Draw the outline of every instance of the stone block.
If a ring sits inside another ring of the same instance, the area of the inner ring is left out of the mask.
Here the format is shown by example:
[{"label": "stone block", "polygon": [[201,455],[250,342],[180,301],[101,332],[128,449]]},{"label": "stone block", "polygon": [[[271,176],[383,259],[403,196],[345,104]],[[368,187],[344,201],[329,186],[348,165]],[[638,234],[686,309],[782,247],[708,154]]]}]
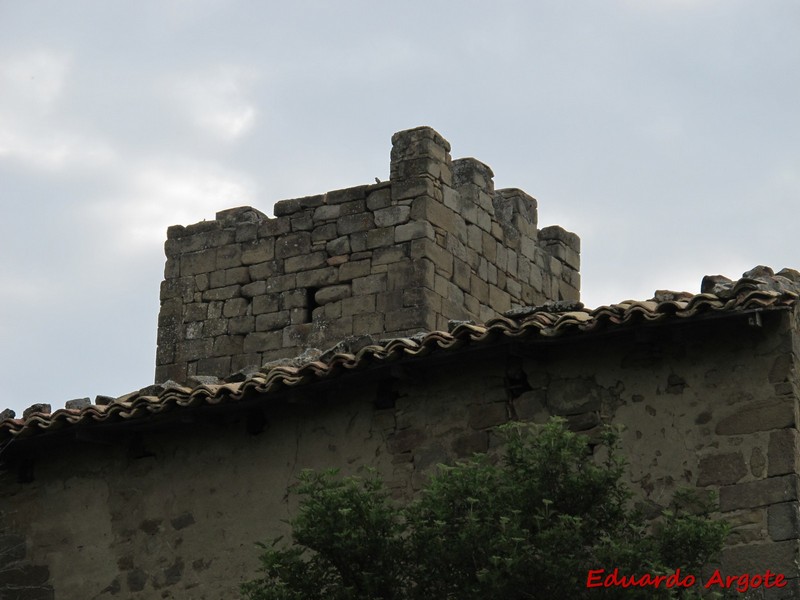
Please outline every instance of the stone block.
[{"label": "stone block", "polygon": [[[90,398],[86,397],[87,398],[83,398],[68,400],[65,404],[65,408],[69,410],[81,410],[88,407],[92,404]],[[4,556],[4,548],[0,543],[0,565],[2,564]],[[0,540],[2,540],[2,536],[0,536]]]},{"label": "stone block", "polygon": [[351,201],[364,199],[366,195],[367,185],[363,185],[354,187],[327,192],[325,195],[325,203],[330,205],[346,203]]},{"label": "stone block", "polygon": [[718,435],[738,435],[774,429],[782,429],[794,427],[796,423],[796,402],[793,398],[778,397],[750,402],[744,405],[738,405],[734,407],[735,412],[719,421],[715,430]]},{"label": "stone block", "polygon": [[366,243],[366,248],[371,249],[383,247],[391,247],[395,242],[395,231],[393,227],[385,227],[378,229],[374,229],[367,232]]},{"label": "stone block", "polygon": [[362,213],[360,214],[341,216],[337,221],[337,228],[339,235],[348,235],[357,232],[367,231],[375,227],[375,223],[372,214],[368,213]]},{"label": "stone block", "polygon": [[518,304],[522,304],[521,300],[522,298],[522,287],[520,283],[512,279],[507,279],[505,284],[506,290],[511,297],[512,304],[516,303]]},{"label": "stone block", "polygon": [[338,267],[325,267],[323,268],[300,272],[297,275],[297,287],[301,287],[305,288],[312,287],[321,287],[339,282]]},{"label": "stone block", "polygon": [[312,319],[318,320],[324,317],[327,320],[337,319],[342,316],[341,301],[335,301],[316,308],[312,314]]},{"label": "stone block", "polygon": [[297,279],[297,275],[293,274],[288,274],[284,275],[275,276],[267,280],[267,289],[268,293],[276,293],[296,289],[298,286]]},{"label": "stone block", "polygon": [[699,473],[697,483],[697,487],[704,487],[710,485],[730,485],[736,483],[744,477],[747,473],[747,469],[744,458],[741,452],[731,452],[702,457],[699,461]]},{"label": "stone block", "polygon": [[299,289],[295,290],[288,290],[280,294],[280,306],[281,310],[288,310],[296,308],[304,308],[308,306],[309,295],[307,290],[303,289]]},{"label": "stone block", "polygon": [[311,211],[303,211],[292,216],[290,220],[291,224],[291,231],[312,231],[314,224]]},{"label": "stone block", "polygon": [[491,263],[487,263],[487,272],[486,279],[489,284],[498,287],[498,271],[495,265]]},{"label": "stone block", "polygon": [[489,285],[489,306],[497,312],[502,313],[511,309],[511,298],[509,294],[494,285]]},{"label": "stone block", "polygon": [[208,274],[208,286],[211,288],[217,288],[224,287],[226,284],[225,270],[218,270]]},{"label": "stone block", "polygon": [[246,267],[237,267],[224,270],[224,285],[246,284],[250,282],[249,269]]},{"label": "stone block", "polygon": [[424,258],[430,259],[437,271],[449,278],[452,274],[453,270],[453,258],[452,254],[429,239],[422,238],[411,241],[410,252],[411,259]]},{"label": "stone block", "polygon": [[371,261],[367,259],[363,260],[354,260],[341,265],[339,268],[339,279],[343,281],[353,280],[352,279],[369,275],[371,271]]},{"label": "stone block", "polygon": [[392,201],[391,196],[391,189],[388,184],[385,187],[371,191],[366,198],[366,206],[369,210],[374,211],[390,206]]},{"label": "stone block", "polygon": [[768,476],[773,476],[800,472],[798,461],[800,454],[800,449],[798,445],[798,431],[794,428],[775,431],[770,434],[768,452]]},{"label": "stone block", "polygon": [[223,316],[227,318],[233,317],[237,317],[246,315],[250,304],[246,298],[234,298],[225,301],[223,308]]},{"label": "stone block", "polygon": [[241,244],[241,263],[244,265],[251,265],[275,259],[275,238],[265,238]]},{"label": "stone block", "polygon": [[422,196],[414,199],[411,205],[410,213],[410,218],[417,221],[424,221],[428,222],[435,227],[439,227],[445,231],[454,231],[456,227],[456,221],[460,220],[459,216],[441,202],[435,200],[431,197]]},{"label": "stone block", "polygon": [[340,255],[336,256],[333,256],[325,260],[328,266],[337,267],[349,261],[349,257],[346,255]]},{"label": "stone block", "polygon": [[423,287],[414,287],[405,289],[401,293],[403,307],[412,307],[423,308],[437,313],[441,311],[441,296],[437,294],[433,291]]},{"label": "stone block", "polygon": [[267,290],[267,284],[265,280],[260,280],[241,286],[241,293],[242,297],[247,298],[252,298],[261,295],[266,294]]},{"label": "stone block", "polygon": [[228,334],[237,335],[247,334],[255,331],[255,317],[251,316],[240,316],[231,318],[228,321]]},{"label": "stone block", "polygon": [[419,309],[415,307],[408,307],[391,311],[386,313],[385,318],[386,329],[390,332],[395,331],[399,331],[413,329],[417,328],[423,330],[428,328],[424,318],[426,316],[420,313]]},{"label": "stone block", "polygon": [[342,316],[349,316],[368,313],[375,313],[376,299],[375,293],[368,295],[359,295],[346,298],[341,301],[341,312]]},{"label": "stone block", "polygon": [[242,265],[241,256],[241,244],[231,244],[229,245],[222,246],[216,249],[216,269],[222,270],[223,269],[238,267]]},{"label": "stone block", "polygon": [[179,299],[190,300],[194,291],[196,278],[201,276],[199,275],[194,277],[190,276],[170,279],[162,281],[160,287],[160,300]]},{"label": "stone block", "polygon": [[276,350],[282,347],[282,331],[275,331],[273,332],[255,332],[247,335],[244,340],[243,345],[243,353],[262,352],[268,350]]},{"label": "stone block", "polygon": [[327,253],[324,251],[320,251],[307,254],[301,256],[297,256],[286,259],[284,266],[284,271],[288,273],[300,271],[306,271],[326,266]]},{"label": "stone block", "polygon": [[327,242],[334,239],[338,236],[336,225],[335,223],[328,223],[328,224],[316,227],[311,231],[312,243],[316,244],[318,242]]},{"label": "stone block", "polygon": [[165,264],[164,273],[164,278],[167,279],[175,278],[180,276],[180,261],[178,257],[168,257]]},{"label": "stone block", "polygon": [[341,211],[341,205],[323,205],[315,209],[313,216],[314,221],[319,222],[329,220],[334,220],[339,218]]},{"label": "stone block", "polygon": [[411,199],[419,197],[426,197],[433,198],[436,190],[433,179],[426,177],[396,180],[393,176],[391,184],[391,194],[393,202],[398,202],[405,199]]},{"label": "stone block", "polygon": [[326,244],[326,250],[330,256],[335,256],[347,254],[351,252],[350,242],[348,236],[342,236],[332,240]]},{"label": "stone block", "polygon": [[470,290],[472,272],[468,264],[462,260],[454,257],[453,270],[453,282],[463,290]]},{"label": "stone block", "polygon": [[183,362],[195,360],[211,356],[213,344],[212,339],[208,338],[194,340],[185,340],[176,346],[176,355],[178,362]]},{"label": "stone block", "polygon": [[431,240],[435,240],[435,232],[433,226],[429,223],[425,221],[412,221],[395,227],[395,242],[399,243],[422,238],[426,238]]},{"label": "stone block", "polygon": [[202,323],[203,331],[203,337],[208,338],[212,338],[216,336],[226,334],[228,322],[227,319],[221,318],[210,318]]},{"label": "stone block", "polygon": [[216,257],[217,253],[216,249],[210,249],[202,250],[185,254],[180,257],[180,272],[181,276],[195,275],[201,273],[207,273],[213,271],[217,268],[216,261]]},{"label": "stone block", "polygon": [[213,339],[213,348],[212,352],[214,357],[229,357],[230,355],[242,353],[242,351],[244,336],[240,335],[221,335]]},{"label": "stone block", "polygon": [[156,367],[155,380],[158,382],[164,382],[169,380],[178,381],[185,381],[187,377],[187,364],[183,362],[179,364],[173,364],[159,365]]},{"label": "stone block", "polygon": [[768,530],[770,538],[774,541],[780,541],[800,538],[800,506],[797,501],[789,502],[771,505],[768,509]]},{"label": "stone block", "polygon": [[384,331],[384,314],[373,313],[371,314],[357,314],[353,316],[353,335],[371,335],[382,334]]},{"label": "stone block", "polygon": [[311,234],[307,232],[294,232],[278,238],[275,242],[275,258],[282,259],[308,254],[311,250]]},{"label": "stone block", "polygon": [[275,312],[279,311],[280,295],[276,293],[277,294],[265,294],[254,297],[252,301],[252,313],[255,315],[266,313]]},{"label": "stone block", "polygon": [[221,301],[240,296],[241,285],[232,285],[219,288],[212,289],[202,292],[202,300],[207,302],[210,301]]},{"label": "stone block", "polygon": [[198,339],[203,337],[203,333],[204,323],[201,321],[196,321],[185,324],[185,339]]},{"label": "stone block", "polygon": [[467,311],[469,315],[469,319],[474,320],[478,320],[478,317],[480,304],[476,298],[470,294],[465,293],[464,298],[464,306]]},{"label": "stone block", "polygon": [[319,305],[324,305],[329,303],[338,301],[351,296],[352,292],[350,285],[346,284],[342,284],[338,285],[334,285],[322,288],[317,291],[314,298],[316,303]]},{"label": "stone block", "polygon": [[721,487],[719,494],[721,511],[726,512],[738,509],[752,508],[785,502],[797,500],[798,496],[797,475],[785,475],[751,482],[739,483],[733,485]]},{"label": "stone block", "polygon": [[256,316],[255,325],[255,329],[259,332],[277,330],[290,325],[291,323],[290,314],[289,310],[283,310],[278,312],[260,314]]},{"label": "stone block", "polygon": [[556,242],[561,242],[576,252],[580,253],[580,238],[574,233],[566,231],[561,227],[556,225],[543,228],[539,232],[539,240],[545,244]]},{"label": "stone block", "polygon": [[266,280],[275,275],[281,273],[281,266],[278,261],[267,261],[249,266],[250,276],[252,281]]},{"label": "stone block", "polygon": [[408,257],[408,252],[409,248],[407,244],[401,244],[399,245],[393,245],[390,247],[376,248],[373,254],[372,261],[372,265],[384,265],[392,263],[396,263],[402,261]]},{"label": "stone block", "polygon": [[340,216],[354,215],[361,213],[365,213],[366,209],[366,205],[364,200],[354,200],[338,205],[340,208]]},{"label": "stone block", "polygon": [[183,306],[183,321],[185,322],[204,321],[208,316],[208,303],[192,303]]},{"label": "stone block", "polygon": [[199,275],[194,275],[194,283],[195,289],[199,291],[204,292],[209,288],[211,284],[209,280],[208,273],[202,273]]},{"label": "stone block", "polygon": [[236,227],[234,240],[236,243],[253,241],[253,240],[257,239],[258,227],[258,223],[241,223]]},{"label": "stone block", "polygon": [[358,260],[363,257],[356,256],[357,253],[362,253],[367,250],[367,231],[355,232],[357,233],[350,234],[349,238],[351,250],[354,253],[351,257],[352,260]]},{"label": "stone block", "polygon": [[304,208],[301,199],[288,199],[275,202],[273,209],[273,214],[277,217],[281,217],[291,215],[303,209]]},{"label": "stone block", "polygon": [[290,309],[290,323],[293,325],[308,323],[310,320],[309,312],[308,308],[304,307],[296,307]]},{"label": "stone block", "polygon": [[396,205],[374,211],[375,226],[380,227],[389,227],[405,223],[410,219],[411,207],[399,205]]},{"label": "stone block", "polygon": [[354,296],[368,294],[372,294],[384,291],[387,289],[387,274],[376,274],[352,279],[352,291]]},{"label": "stone block", "polygon": [[161,302],[158,320],[159,326],[167,326],[175,324],[176,319],[181,319],[184,304],[179,299],[175,298],[175,299],[166,300]]},{"label": "stone block", "polygon": [[260,223],[258,227],[258,237],[263,238],[273,237],[290,232],[291,226],[289,219],[285,218],[275,218],[273,219],[269,219]]},{"label": "stone block", "polygon": [[376,297],[376,309],[379,313],[383,314],[403,308],[402,295],[393,290],[377,294]]}]

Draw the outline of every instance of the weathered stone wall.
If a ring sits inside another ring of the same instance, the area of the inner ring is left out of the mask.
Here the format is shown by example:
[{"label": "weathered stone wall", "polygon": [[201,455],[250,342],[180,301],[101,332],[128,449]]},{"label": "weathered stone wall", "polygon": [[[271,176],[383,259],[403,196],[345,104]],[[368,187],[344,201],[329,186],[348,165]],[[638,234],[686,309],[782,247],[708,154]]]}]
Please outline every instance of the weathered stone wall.
[{"label": "weathered stone wall", "polygon": [[776,598],[798,598],[797,396],[794,390],[798,317],[787,312],[772,312],[749,323],[747,315],[658,327],[639,326],[627,331],[522,345],[511,342],[475,353],[430,355],[427,360],[291,391],[292,404],[283,404],[278,395],[235,416],[223,407],[181,412],[181,421],[133,434],[127,426],[94,437],[94,443],[70,441],[69,452],[49,450],[35,463],[33,482],[1,486],[0,507],[7,508],[9,533],[27,538],[26,561],[47,570],[56,598],[183,598],[212,599],[234,597],[239,581],[253,576],[257,565],[257,542],[285,532],[282,521],[292,514],[297,499],[287,491],[302,468],[339,467],[349,473],[366,464],[379,469],[397,497],[411,497],[435,464],[498,447],[492,428],[513,418],[543,422],[551,415],[565,416],[573,428],[595,436],[601,423],[624,424],[623,449],[630,463],[629,476],[638,497],[657,512],[680,486],[719,490],[720,513],[734,524],[721,565],[730,574],[763,572],[766,567],[793,580]]},{"label": "weathered stone wall", "polygon": [[352,336],[403,336],[422,330],[447,330],[448,319],[485,321],[511,308],[559,300],[579,300],[579,237],[556,226],[537,229],[537,201],[518,189],[494,190],[491,169],[473,158],[451,161],[449,143],[430,128],[423,127],[394,134],[389,181],[275,203],[273,219],[252,208],[242,207],[219,212],[215,220],[170,228],[165,248],[167,256],[159,319],[156,381],[185,381],[192,375],[224,376],[277,358],[292,357],[309,347],[324,349]]}]

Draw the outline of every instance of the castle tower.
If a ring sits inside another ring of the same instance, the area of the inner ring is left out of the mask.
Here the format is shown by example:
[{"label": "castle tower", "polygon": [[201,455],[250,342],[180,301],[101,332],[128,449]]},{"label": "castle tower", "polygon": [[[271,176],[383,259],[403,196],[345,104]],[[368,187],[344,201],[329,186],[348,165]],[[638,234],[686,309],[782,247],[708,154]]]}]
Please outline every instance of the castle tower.
[{"label": "castle tower", "polygon": [[167,258],[159,318],[156,383],[170,379],[182,382],[195,375],[225,376],[279,358],[295,357],[308,347],[325,349],[350,336],[399,337],[425,330],[447,330],[448,320],[472,320],[483,322],[513,308],[553,301],[579,299],[579,237],[556,226],[537,229],[537,201],[519,189],[494,189],[492,169],[474,158],[451,160],[449,143],[430,127],[419,127],[393,135],[389,182],[354,187],[275,203],[273,219],[252,207],[239,207],[218,212],[215,220],[169,228],[165,248]]}]

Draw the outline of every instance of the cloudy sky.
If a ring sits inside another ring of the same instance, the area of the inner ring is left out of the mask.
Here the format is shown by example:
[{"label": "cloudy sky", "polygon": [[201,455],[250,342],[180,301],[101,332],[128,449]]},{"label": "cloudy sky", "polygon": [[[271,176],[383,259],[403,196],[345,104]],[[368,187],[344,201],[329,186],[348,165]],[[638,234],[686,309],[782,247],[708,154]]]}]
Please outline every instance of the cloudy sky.
[{"label": "cloudy sky", "polygon": [[451,142],[454,157],[474,156],[493,167],[497,187],[521,187],[539,200],[539,225],[558,224],[582,236],[583,302],[592,307],[631,298],[649,298],[657,287],[697,292],[703,274],[738,275],[757,264],[800,267],[796,243],[800,190],[800,4],[793,0],[527,0],[515,2],[371,1],[140,0],[127,2],[0,0],[0,374],[3,384],[0,406],[18,410],[39,401],[61,408],[66,400],[100,394],[117,396],[153,382],[157,309],[166,227],[213,218],[216,210],[248,204],[270,214],[275,201],[388,178],[391,133],[429,124]]}]

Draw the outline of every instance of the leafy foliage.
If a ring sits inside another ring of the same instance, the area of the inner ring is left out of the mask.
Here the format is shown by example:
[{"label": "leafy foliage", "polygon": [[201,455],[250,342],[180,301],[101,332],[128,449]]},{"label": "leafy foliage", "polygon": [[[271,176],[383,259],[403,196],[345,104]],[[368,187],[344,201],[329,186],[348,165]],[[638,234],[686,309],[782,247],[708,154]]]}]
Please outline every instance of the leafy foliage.
[{"label": "leafy foliage", "polygon": [[280,539],[263,548],[261,577],[242,586],[242,593],[250,600],[418,600],[434,598],[460,600],[561,598],[690,598],[698,594],[694,589],[586,588],[589,569],[617,570],[626,575],[693,573],[699,579],[699,570],[722,546],[728,524],[709,520],[710,505],[687,493],[676,495],[678,503],[651,527],[630,506],[631,494],[622,482],[624,462],[618,455],[618,434],[606,432],[607,458],[601,464],[593,459],[585,438],[566,430],[563,421],[555,420],[540,429],[514,423],[501,429],[507,440],[501,461],[495,463],[483,454],[453,466],[441,466],[418,499],[405,506],[396,506],[375,472],[363,477],[338,478],[335,471],[302,473],[299,491],[302,497],[299,515],[291,522],[294,545],[283,546]]}]

